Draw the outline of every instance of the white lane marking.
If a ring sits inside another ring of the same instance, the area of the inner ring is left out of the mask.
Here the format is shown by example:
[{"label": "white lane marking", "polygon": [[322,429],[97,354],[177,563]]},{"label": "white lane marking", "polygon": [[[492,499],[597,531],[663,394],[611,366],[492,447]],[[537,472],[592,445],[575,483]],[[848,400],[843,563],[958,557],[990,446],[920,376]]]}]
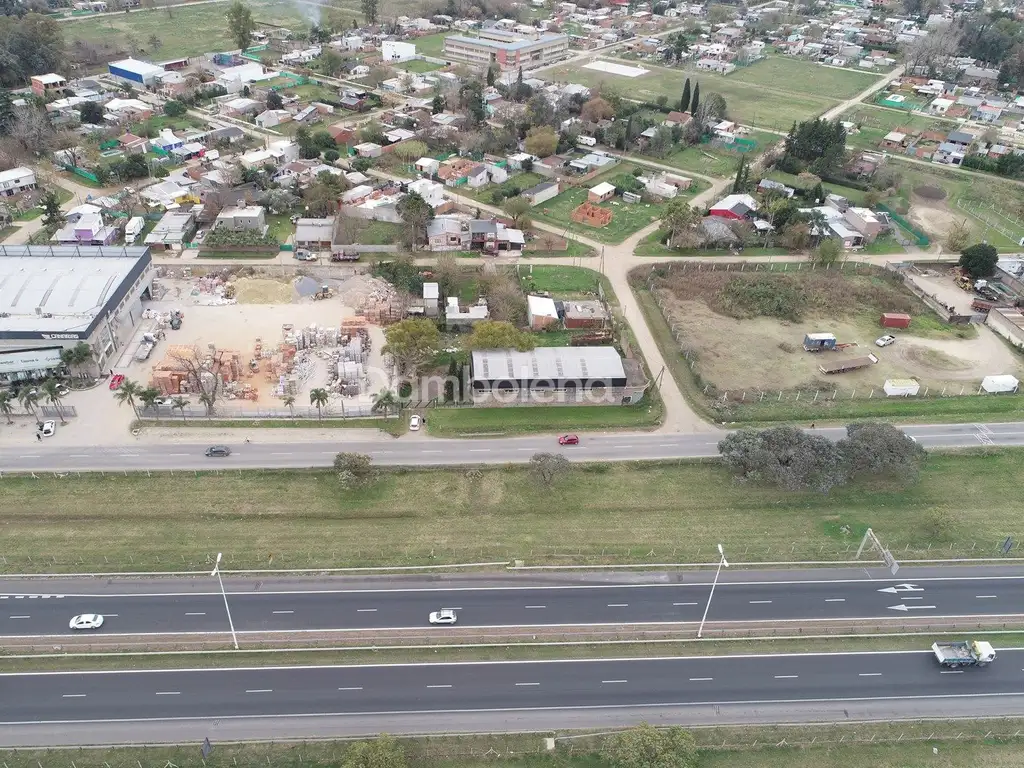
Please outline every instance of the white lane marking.
[{"label": "white lane marking", "polygon": [[357,612],[377,612],[378,609],[374,608],[365,608],[361,609],[357,609]]},{"label": "white lane marking", "polygon": [[544,605],[527,605],[523,607],[526,609],[544,609],[547,607]]},{"label": "white lane marking", "polygon": [[180,695],[180,691],[159,691],[154,694],[158,696],[173,695]]},{"label": "white lane marking", "polygon": [[168,456],[175,457],[185,457],[189,455],[190,454],[182,453],[170,453],[172,454],[168,454]]},{"label": "white lane marking", "polygon": [[520,451],[530,451],[535,452],[537,451],[533,448],[518,448],[515,450]]},{"label": "white lane marking", "polygon": [[204,612],[186,612],[185,615],[188,616],[204,616],[207,614]]},{"label": "white lane marking", "polygon": [[86,694],[63,694],[62,697],[65,698],[82,698],[86,697]]},{"label": "white lane marking", "polygon": [[620,680],[603,680],[601,684],[624,684],[628,682],[627,680],[624,679]]},{"label": "white lane marking", "polygon": [[976,595],[975,598],[978,599],[994,599],[998,597],[995,595]]},{"label": "white lane marking", "polygon": [[635,447],[631,445],[615,445],[611,447],[614,449],[625,449]]},{"label": "white lane marking", "polygon": [[538,686],[541,684],[538,682],[518,682],[514,684],[516,685],[514,686]]},{"label": "white lane marking", "polygon": [[825,599],[825,602],[845,602],[845,598],[828,598],[830,599]]},{"label": "white lane marking", "polygon": [[270,455],[277,456],[288,456],[293,455],[292,452],[274,452]]},{"label": "white lane marking", "polygon": [[490,449],[469,449],[469,452],[489,452],[492,450]]},{"label": "white lane marking", "polygon": [[438,450],[422,450],[421,453],[426,454],[434,454],[441,453],[444,451]]},{"label": "white lane marking", "polygon": [[282,611],[274,611],[271,613],[276,614],[292,614],[295,612],[291,610],[284,610]]},{"label": "white lane marking", "polygon": [[67,457],[72,458],[88,458],[88,454],[71,454]]},{"label": "white lane marking", "polygon": [[268,693],[272,692],[272,689],[249,689],[245,691],[248,694],[253,694]]},{"label": "white lane marking", "polygon": [[24,458],[22,459],[29,458],[40,458],[40,456],[38,455],[22,455],[18,458]]},{"label": "white lane marking", "polygon": [[108,614],[104,614],[103,613],[104,617],[110,618],[108,617],[117,617],[120,615],[115,613],[114,613],[110,613]]},{"label": "white lane marking", "polygon": [[859,673],[859,676],[865,677],[870,676],[882,676],[882,673]]},{"label": "white lane marking", "polygon": [[430,688],[452,688],[453,686],[449,684],[443,685],[440,684],[436,685],[428,685],[425,687]]},{"label": "white lane marking", "polygon": [[453,607],[449,610],[459,611],[464,609],[461,607]]},{"label": "white lane marking", "polygon": [[130,457],[134,458],[139,456],[139,454],[127,453],[123,453],[125,454],[118,454],[122,457]]},{"label": "white lane marking", "polygon": [[665,447],[669,448],[672,447],[676,447],[674,444],[670,443],[668,444],[658,444],[658,447]]},{"label": "white lane marking", "polygon": [[693,606],[699,604],[695,602],[677,602],[672,604],[674,606]]},{"label": "white lane marking", "polygon": [[749,604],[770,604],[773,602],[770,600],[756,600],[752,601],[749,601]]},{"label": "white lane marking", "polygon": [[607,607],[628,607],[628,603],[621,603],[619,604],[607,604]]},{"label": "white lane marking", "polygon": [[10,618],[8,619],[28,619],[31,617],[28,615],[13,615],[8,617]]},{"label": "white lane marking", "polygon": [[904,597],[900,599],[905,601],[909,600],[922,600],[925,598],[921,597]]},{"label": "white lane marking", "polygon": [[704,677],[702,678],[691,678],[688,680],[693,681],[711,681],[714,679],[710,677]]},{"label": "white lane marking", "polygon": [[963,674],[963,670],[945,670],[940,672],[940,674]]},{"label": "white lane marking", "polygon": [[361,687],[339,687],[338,690],[341,691],[360,691],[364,689]]},{"label": "white lane marking", "polygon": [[774,675],[775,679],[794,679],[798,678],[798,675]]}]

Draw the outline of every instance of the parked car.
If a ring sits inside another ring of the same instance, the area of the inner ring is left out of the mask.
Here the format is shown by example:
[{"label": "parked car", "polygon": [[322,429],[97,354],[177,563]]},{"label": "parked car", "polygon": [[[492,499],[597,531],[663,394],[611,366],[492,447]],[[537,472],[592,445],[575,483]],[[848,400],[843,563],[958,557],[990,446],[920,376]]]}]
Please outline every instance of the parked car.
[{"label": "parked car", "polygon": [[892,335],[885,335],[875,340],[875,345],[879,347],[885,347],[895,343],[896,337]]},{"label": "parked car", "polygon": [[154,406],[165,406],[169,407],[174,405],[175,398],[167,396],[157,398],[154,402]]},{"label": "parked car", "polygon": [[436,625],[455,624],[457,621],[457,615],[454,609],[443,609],[429,613],[428,619],[430,624]]},{"label": "parked car", "polygon": [[417,431],[421,428],[422,420],[418,414],[414,414],[411,418],[409,427],[410,431]]},{"label": "parked car", "polygon": [[75,630],[97,629],[102,626],[104,619],[103,615],[93,614],[81,614],[73,617],[70,621],[69,628]]},{"label": "parked car", "polygon": [[317,261],[319,257],[308,250],[299,248],[295,252],[295,258],[301,261]]},{"label": "parked car", "polygon": [[565,446],[566,445],[579,445],[579,437],[574,434],[567,434],[559,437],[558,440],[559,445]]},{"label": "parked car", "polygon": [[52,420],[48,420],[39,426],[39,432],[46,437],[54,435],[56,428],[56,421]]},{"label": "parked car", "polygon": [[122,374],[114,374],[111,378],[109,384],[109,389],[113,391],[118,389],[125,380],[125,376]]},{"label": "parked car", "polygon": [[206,457],[226,457],[231,455],[231,450],[229,447],[221,445],[214,446],[210,446],[205,452]]}]

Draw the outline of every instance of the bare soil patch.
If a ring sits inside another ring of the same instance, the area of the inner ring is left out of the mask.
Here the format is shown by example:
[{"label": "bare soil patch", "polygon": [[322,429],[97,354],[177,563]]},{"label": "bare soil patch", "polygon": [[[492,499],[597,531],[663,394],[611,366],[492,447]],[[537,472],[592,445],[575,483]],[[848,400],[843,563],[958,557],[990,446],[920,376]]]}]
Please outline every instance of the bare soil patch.
[{"label": "bare soil patch", "polygon": [[911,200],[908,216],[912,223],[927,234],[941,238],[946,236],[956,220],[956,215],[943,200],[918,196],[916,190]]},{"label": "bare soil patch", "polygon": [[947,196],[946,190],[940,187],[932,185],[923,185],[913,188],[914,195],[929,200],[944,200]]}]

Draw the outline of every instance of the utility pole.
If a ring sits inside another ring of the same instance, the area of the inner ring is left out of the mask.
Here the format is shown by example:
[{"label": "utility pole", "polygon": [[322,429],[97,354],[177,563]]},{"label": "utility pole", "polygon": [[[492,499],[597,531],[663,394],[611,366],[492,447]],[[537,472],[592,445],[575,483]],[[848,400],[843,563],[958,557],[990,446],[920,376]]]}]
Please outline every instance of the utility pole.
[{"label": "utility pole", "polygon": [[870,527],[866,531],[857,552],[855,559],[859,559],[866,545],[870,542],[872,549],[879,553],[892,575],[895,576],[900,567],[898,563],[889,550],[885,549]]},{"label": "utility pole", "polygon": [[721,570],[722,566],[730,567],[725,557],[723,547],[720,542],[717,546],[721,557],[718,566],[708,599],[697,634],[697,639],[701,638],[703,629],[709,610],[715,589]]},{"label": "utility pole", "polygon": [[222,558],[222,553],[218,553],[217,556],[215,566],[211,574],[217,576],[225,606],[235,650],[239,650],[239,646],[227,598],[220,571],[220,565]]}]

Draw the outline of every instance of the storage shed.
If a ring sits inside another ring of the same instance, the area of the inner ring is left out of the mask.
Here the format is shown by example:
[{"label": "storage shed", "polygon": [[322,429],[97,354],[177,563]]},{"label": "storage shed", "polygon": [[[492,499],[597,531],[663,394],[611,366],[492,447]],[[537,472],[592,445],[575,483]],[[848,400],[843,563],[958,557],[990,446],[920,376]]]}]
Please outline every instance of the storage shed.
[{"label": "storage shed", "polygon": [[830,333],[809,333],[805,335],[803,346],[806,351],[813,352],[829,350],[834,350],[837,342],[835,335]]},{"label": "storage shed", "polygon": [[981,390],[987,393],[1009,393],[1016,392],[1019,387],[1019,380],[1015,377],[1011,375],[993,375],[984,377],[981,386]]},{"label": "storage shed", "polygon": [[920,385],[915,379],[889,379],[884,382],[883,389],[888,397],[903,397],[916,396],[920,390]]},{"label": "storage shed", "polygon": [[902,313],[882,313],[880,321],[881,326],[889,328],[900,328],[904,329],[909,327],[912,319],[910,315]]}]

